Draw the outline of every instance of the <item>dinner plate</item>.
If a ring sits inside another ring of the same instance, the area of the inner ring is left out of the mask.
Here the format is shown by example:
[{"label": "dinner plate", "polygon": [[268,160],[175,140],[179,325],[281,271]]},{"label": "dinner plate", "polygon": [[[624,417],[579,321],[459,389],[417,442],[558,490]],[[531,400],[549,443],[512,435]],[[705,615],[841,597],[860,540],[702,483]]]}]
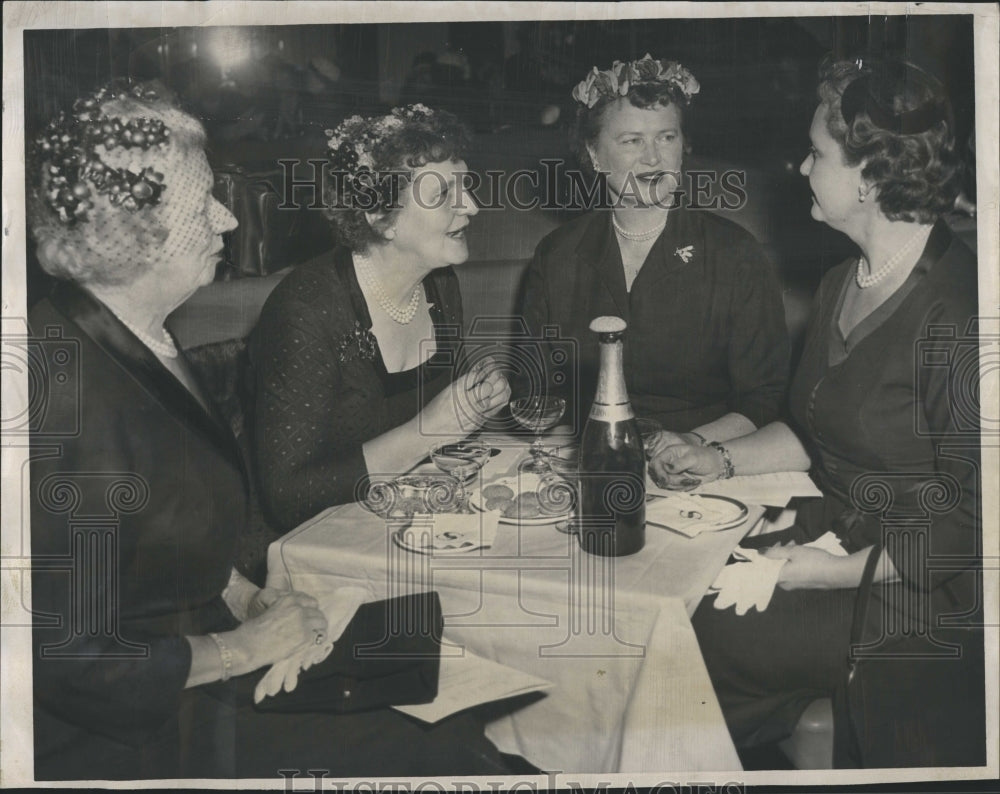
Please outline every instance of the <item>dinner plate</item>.
[{"label": "dinner plate", "polygon": [[[523,474],[519,476],[506,477],[486,483],[480,488],[476,488],[469,498],[469,503],[473,508],[487,513],[486,501],[482,495],[482,491],[491,486],[505,486],[513,492],[515,503],[522,493],[538,493],[550,488],[549,493],[562,504],[571,505],[569,487],[564,480],[556,475],[541,478],[533,474]],[[504,515],[501,511],[499,519],[499,523],[527,526],[539,526],[567,520],[572,514],[572,509],[557,513],[544,513],[539,517],[525,518]]]},{"label": "dinner plate", "polygon": [[704,494],[685,494],[657,497],[648,503],[646,509],[647,522],[692,536],[705,531],[718,531],[734,527],[745,521],[749,513],[747,506],[737,500],[724,496]]}]

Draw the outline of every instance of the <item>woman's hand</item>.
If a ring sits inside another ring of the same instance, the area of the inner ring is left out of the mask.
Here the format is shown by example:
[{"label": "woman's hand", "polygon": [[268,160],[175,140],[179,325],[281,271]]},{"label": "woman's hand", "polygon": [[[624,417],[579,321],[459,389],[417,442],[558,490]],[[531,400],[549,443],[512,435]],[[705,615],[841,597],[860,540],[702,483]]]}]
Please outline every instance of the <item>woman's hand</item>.
[{"label": "woman's hand", "polygon": [[246,612],[244,620],[252,619],[261,615],[286,591],[268,587],[257,589],[249,599],[246,605]]},{"label": "woman's hand", "polygon": [[327,629],[327,619],[312,596],[298,591],[277,591],[271,588],[260,590],[256,608],[264,610],[255,616],[249,618],[238,628],[228,635],[227,642],[232,648],[234,655],[234,675],[245,673],[287,658],[311,646],[325,642]]},{"label": "woman's hand", "polygon": [[664,446],[658,440],[649,463],[650,476],[659,487],[674,490],[689,490],[705,482],[710,482],[721,477],[725,471],[725,464],[719,451],[714,448],[699,445],[679,444]]},{"label": "woman's hand", "polygon": [[843,585],[834,584],[835,572],[846,558],[836,556],[821,549],[798,545],[793,542],[785,545],[778,545],[767,548],[760,553],[771,559],[785,559],[787,563],[782,567],[777,584],[784,590],[808,589],[829,589]]},{"label": "woman's hand", "polygon": [[509,383],[493,358],[485,358],[479,362],[467,373],[453,382],[424,409],[424,418],[430,421],[434,432],[445,435],[452,433],[464,437],[479,428],[487,418],[497,413],[510,401],[511,392]]},{"label": "woman's hand", "polygon": [[647,456],[650,458],[656,455],[667,447],[681,445],[698,446],[702,443],[700,437],[692,433],[677,433],[665,430],[660,430],[648,445],[646,450]]}]

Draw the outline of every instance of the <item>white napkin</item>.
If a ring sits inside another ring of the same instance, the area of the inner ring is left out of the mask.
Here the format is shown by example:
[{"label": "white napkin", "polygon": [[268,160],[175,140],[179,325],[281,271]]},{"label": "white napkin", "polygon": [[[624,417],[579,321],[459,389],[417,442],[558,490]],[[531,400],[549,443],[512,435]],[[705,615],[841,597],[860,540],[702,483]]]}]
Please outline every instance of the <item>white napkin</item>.
[{"label": "white napkin", "polygon": [[447,513],[414,515],[410,526],[404,529],[401,534],[402,541],[409,547],[444,553],[466,551],[491,547],[495,539],[498,525],[499,513],[495,511],[471,514],[453,514]]},{"label": "white napkin", "polygon": [[724,522],[727,516],[712,500],[676,492],[672,492],[667,495],[650,501],[646,506],[646,518],[647,522],[662,526],[679,532],[689,537],[694,537],[704,531],[713,531],[720,522]]},{"label": "white napkin", "polygon": [[[770,558],[754,549],[737,547],[732,555],[742,561],[726,565],[709,588],[717,593],[714,608],[722,610],[734,605],[737,616],[745,615],[752,606],[760,612],[765,611],[773,595],[781,569],[787,560]],[[820,549],[835,556],[847,556],[836,534],[828,532],[804,546]]]},{"label": "white napkin", "polygon": [[360,605],[375,598],[366,588],[352,586],[344,586],[323,597],[318,598],[320,609],[327,619],[326,643],[319,645],[311,646],[300,652],[276,663],[270,668],[255,688],[254,699],[257,704],[266,697],[275,695],[283,689],[289,692],[293,691],[297,685],[299,672],[323,661],[332,651],[335,643],[341,636]]}]

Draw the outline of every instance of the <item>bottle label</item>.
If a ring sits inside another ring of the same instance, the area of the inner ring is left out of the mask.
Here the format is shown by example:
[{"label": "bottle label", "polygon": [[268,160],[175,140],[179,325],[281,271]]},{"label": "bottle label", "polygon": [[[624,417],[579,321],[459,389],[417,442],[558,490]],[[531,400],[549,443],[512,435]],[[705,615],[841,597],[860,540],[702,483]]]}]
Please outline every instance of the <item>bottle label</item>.
[{"label": "bottle label", "polygon": [[591,411],[589,416],[593,419],[610,423],[629,420],[634,418],[634,412],[630,402],[610,404],[599,403],[595,401],[592,405]]}]

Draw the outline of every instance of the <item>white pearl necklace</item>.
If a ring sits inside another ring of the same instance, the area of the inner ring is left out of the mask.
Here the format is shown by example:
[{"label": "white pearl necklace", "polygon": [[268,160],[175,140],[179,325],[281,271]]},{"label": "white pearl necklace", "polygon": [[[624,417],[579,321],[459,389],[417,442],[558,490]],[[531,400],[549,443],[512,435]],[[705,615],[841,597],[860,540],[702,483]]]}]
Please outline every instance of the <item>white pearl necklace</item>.
[{"label": "white pearl necklace", "polygon": [[865,275],[864,271],[868,263],[864,255],[859,256],[856,275],[856,282],[859,288],[866,289],[880,282],[897,266],[904,256],[913,246],[918,239],[926,240],[930,232],[930,227],[917,231],[897,253],[891,257],[877,270]]},{"label": "white pearl necklace", "polygon": [[161,326],[161,340],[155,339],[141,329],[137,327],[117,313],[113,312],[122,324],[127,328],[148,348],[155,354],[161,358],[174,359],[178,358],[178,351],[175,342],[167,330]]},{"label": "white pearl necklace", "polygon": [[642,242],[653,238],[659,234],[665,227],[667,220],[666,218],[656,226],[648,230],[641,232],[630,232],[622,227],[618,222],[616,217],[612,214],[613,225],[617,233],[624,239],[635,242]]},{"label": "white pearl necklace", "polygon": [[380,307],[392,320],[401,325],[408,325],[413,319],[419,306],[420,292],[420,285],[415,286],[407,306],[403,309],[392,302],[372,269],[370,260],[366,255],[356,253],[354,257],[358,267],[358,273],[374,293],[376,299]]}]

